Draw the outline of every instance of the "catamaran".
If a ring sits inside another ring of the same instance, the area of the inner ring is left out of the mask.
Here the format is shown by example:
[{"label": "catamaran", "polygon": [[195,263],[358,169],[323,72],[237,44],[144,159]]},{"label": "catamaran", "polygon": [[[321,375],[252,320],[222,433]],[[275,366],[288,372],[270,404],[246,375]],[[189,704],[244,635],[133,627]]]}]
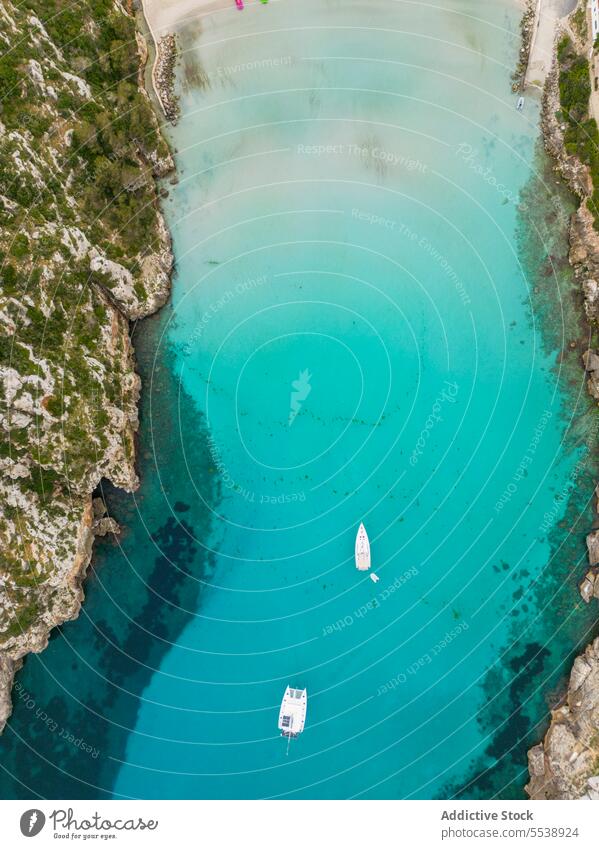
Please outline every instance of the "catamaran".
[{"label": "catamaran", "polygon": [[369,539],[364,526],[362,522],[358,530],[355,543],[355,562],[356,568],[360,571],[368,571],[371,566],[370,546]]},{"label": "catamaran", "polygon": [[281,705],[279,716],[278,727],[281,731],[281,736],[288,738],[288,747],[290,739],[298,737],[304,729],[306,717],[307,705],[307,689],[302,690],[293,688],[288,686],[285,691]]}]

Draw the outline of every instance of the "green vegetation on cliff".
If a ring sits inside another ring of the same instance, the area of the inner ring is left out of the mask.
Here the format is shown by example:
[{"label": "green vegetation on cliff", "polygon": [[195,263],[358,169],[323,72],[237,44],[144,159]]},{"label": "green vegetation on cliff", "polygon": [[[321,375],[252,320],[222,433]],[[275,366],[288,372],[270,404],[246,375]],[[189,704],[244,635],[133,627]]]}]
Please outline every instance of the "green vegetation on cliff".
[{"label": "green vegetation on cliff", "polygon": [[595,229],[599,229],[599,132],[595,119],[589,117],[589,101],[591,94],[589,63],[586,57],[579,54],[568,36],[563,36],[558,45],[560,103],[562,112],[561,117],[567,124],[564,136],[566,151],[571,155],[575,155],[589,167],[594,190],[588,201],[589,209],[593,215]]},{"label": "green vegetation on cliff", "polygon": [[144,45],[136,35],[134,18],[113,0],[3,0],[0,9],[0,498],[0,650],[44,620],[45,625],[71,612],[76,593],[68,573],[85,560],[91,531],[90,494],[103,476],[128,489],[135,487],[133,436],[137,425],[138,385],[128,333],[128,319],[142,317],[157,309],[167,297],[171,258],[168,240],[158,207],[155,180],[173,166],[147,96],[140,87]]}]

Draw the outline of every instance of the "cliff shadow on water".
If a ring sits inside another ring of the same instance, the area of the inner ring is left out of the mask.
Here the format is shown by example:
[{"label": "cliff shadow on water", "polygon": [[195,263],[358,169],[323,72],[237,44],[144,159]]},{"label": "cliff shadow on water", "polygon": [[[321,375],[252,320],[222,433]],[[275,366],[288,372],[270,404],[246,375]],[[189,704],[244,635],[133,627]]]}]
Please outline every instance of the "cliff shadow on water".
[{"label": "cliff shadow on water", "polygon": [[140,406],[139,469],[142,487],[133,496],[104,486],[109,513],[122,525],[121,536],[97,540],[90,572],[85,585],[86,598],[79,619],[54,631],[48,649],[40,655],[29,655],[14,688],[14,712],[0,740],[0,797],[5,798],[109,798],[146,686],[168,650],[197,609],[203,580],[211,575],[212,561],[204,546],[211,529],[211,511],[217,499],[217,485],[211,473],[205,423],[191,400],[185,396],[172,369],[169,355],[160,344],[161,332],[171,312],[167,305],[157,317],[144,320],[133,335],[144,388]]},{"label": "cliff shadow on water", "polygon": [[[542,516],[535,543],[548,546],[548,558],[542,573],[534,577],[513,569],[515,586],[528,588],[514,591],[511,608],[503,613],[510,618],[510,636],[506,644],[497,646],[497,662],[489,669],[484,684],[484,703],[477,717],[487,743],[483,756],[472,760],[466,779],[457,786],[447,787],[441,798],[482,799],[525,799],[524,786],[528,778],[527,751],[541,739],[549,723],[549,713],[563,697],[573,660],[599,630],[597,606],[584,604],[577,588],[586,571],[587,555],[585,537],[597,520],[593,493],[599,476],[599,459],[596,451],[599,421],[596,403],[588,396],[581,356],[591,343],[591,332],[585,317],[582,294],[577,287],[568,260],[568,223],[576,203],[557,174],[539,141],[533,175],[521,193],[516,240],[529,291],[529,320],[536,322],[544,352],[555,357],[550,380],[562,399],[560,413],[563,432],[562,455],[573,455],[571,471],[566,484],[556,485],[552,469],[547,470],[546,485],[553,494],[551,509]],[[502,562],[493,568],[510,573],[512,564]]]}]

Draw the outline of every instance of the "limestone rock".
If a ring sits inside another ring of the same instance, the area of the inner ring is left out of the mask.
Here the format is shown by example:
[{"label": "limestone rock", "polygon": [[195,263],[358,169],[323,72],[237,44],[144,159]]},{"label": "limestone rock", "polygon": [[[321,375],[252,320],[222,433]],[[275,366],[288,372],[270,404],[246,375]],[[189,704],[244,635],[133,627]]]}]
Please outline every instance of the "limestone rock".
[{"label": "limestone rock", "polygon": [[599,775],[590,778],[587,782],[587,798],[594,800],[599,800]]},{"label": "limestone rock", "polygon": [[584,365],[586,370],[590,372],[599,371],[599,355],[593,350],[589,349],[583,353],[583,359]]},{"label": "limestone rock", "polygon": [[597,400],[599,400],[599,355],[590,349],[583,353],[583,360],[585,368],[589,375],[587,386],[589,393]]},{"label": "limestone rock", "polygon": [[94,522],[93,529],[95,536],[104,536],[109,533],[116,534],[120,534],[120,528],[116,520],[110,517],[104,517]]},{"label": "limestone rock", "polygon": [[545,772],[545,757],[542,743],[530,749],[528,753],[528,763],[530,775],[533,777],[538,776],[543,776]]},{"label": "limestone rock", "polygon": [[[595,597],[596,589],[596,574],[590,569],[585,576],[579,587],[580,594],[587,605]],[[598,587],[596,591],[599,591]]]},{"label": "limestone rock", "polygon": [[592,318],[597,316],[599,301],[599,286],[594,278],[588,278],[583,281],[583,293],[585,297],[585,308],[588,316]]},{"label": "limestone rock", "polygon": [[99,519],[105,515],[107,511],[106,506],[102,498],[98,497],[94,497],[92,501],[92,505],[94,520]]},{"label": "limestone rock", "polygon": [[599,638],[597,638],[575,662],[571,673],[566,704],[553,711],[551,724],[544,741],[529,751],[530,780],[526,788],[532,799],[566,799],[589,798],[589,778],[594,780],[596,767],[599,762]]},{"label": "limestone rock", "polygon": [[576,659],[573,665],[570,678],[570,692],[576,691],[581,687],[591,671],[591,666],[582,655],[576,658]]},{"label": "limestone rock", "polygon": [[594,566],[599,564],[599,531],[594,531],[586,536],[586,542],[588,553],[589,565]]},{"label": "limestone rock", "polygon": [[0,653],[0,728],[3,728],[12,711],[11,691],[14,675],[17,668],[18,664]]}]

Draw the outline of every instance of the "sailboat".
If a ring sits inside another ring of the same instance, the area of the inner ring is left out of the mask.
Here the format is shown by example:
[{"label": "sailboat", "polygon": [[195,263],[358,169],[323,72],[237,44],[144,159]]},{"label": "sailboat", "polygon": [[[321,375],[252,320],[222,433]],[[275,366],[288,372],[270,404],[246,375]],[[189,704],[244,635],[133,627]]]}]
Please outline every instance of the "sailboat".
[{"label": "sailboat", "polygon": [[356,568],[360,571],[368,571],[371,566],[370,545],[367,533],[363,523],[361,523],[358,530],[355,543],[355,562]]},{"label": "sailboat", "polygon": [[304,729],[306,717],[307,705],[307,689],[302,690],[294,688],[288,686],[285,691],[281,705],[279,716],[278,727],[281,731],[281,736],[285,737],[289,739],[298,737]]}]

